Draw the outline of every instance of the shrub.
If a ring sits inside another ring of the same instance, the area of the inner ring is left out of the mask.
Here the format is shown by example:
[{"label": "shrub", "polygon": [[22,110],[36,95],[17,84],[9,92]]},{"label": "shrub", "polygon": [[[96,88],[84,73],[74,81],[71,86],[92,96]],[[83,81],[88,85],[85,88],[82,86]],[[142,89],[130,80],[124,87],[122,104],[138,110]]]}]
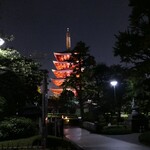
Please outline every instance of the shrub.
[{"label": "shrub", "polygon": [[9,147],[7,146],[14,147],[20,146],[21,147],[32,146],[34,141],[39,140],[37,139],[41,139],[41,137],[39,136],[33,136],[33,137],[18,139],[5,141],[1,141],[0,144],[0,149],[3,147]]},{"label": "shrub", "polygon": [[30,119],[22,117],[14,117],[12,118],[8,118],[1,122],[0,127],[0,140],[16,139],[21,138],[29,137],[35,134],[36,132],[36,126]]},{"label": "shrub", "polygon": [[[0,148],[4,148],[4,147],[8,149],[13,149],[14,146],[14,149],[25,149],[29,147],[30,147],[30,148],[34,146],[34,147],[38,146],[37,149],[38,149],[40,145],[41,147],[41,143],[42,137],[38,135],[39,136],[35,136],[27,138],[20,139],[14,140],[4,141],[0,142]],[[68,149],[69,150],[79,150],[76,145],[69,141],[65,139],[51,136],[48,136],[47,139],[47,148],[51,149],[64,150]],[[16,147],[20,147],[21,148],[16,148]]]},{"label": "shrub", "polygon": [[106,123],[105,122],[101,122],[101,123],[94,124],[96,125],[96,131],[97,133],[101,133],[103,129],[106,125]]},{"label": "shrub", "polygon": [[95,120],[95,115],[94,114],[90,112],[86,112],[84,115],[84,119],[85,121],[94,122]]},{"label": "shrub", "polygon": [[4,113],[4,109],[6,105],[6,99],[5,98],[0,96],[0,120],[3,119]]},{"label": "shrub", "polygon": [[131,129],[129,127],[122,125],[113,125],[109,126],[105,126],[102,130],[101,133],[103,134],[116,135],[123,134],[127,134],[131,133]]},{"label": "shrub", "polygon": [[139,139],[140,142],[147,145],[150,145],[150,131],[148,132],[147,132],[140,134]]}]

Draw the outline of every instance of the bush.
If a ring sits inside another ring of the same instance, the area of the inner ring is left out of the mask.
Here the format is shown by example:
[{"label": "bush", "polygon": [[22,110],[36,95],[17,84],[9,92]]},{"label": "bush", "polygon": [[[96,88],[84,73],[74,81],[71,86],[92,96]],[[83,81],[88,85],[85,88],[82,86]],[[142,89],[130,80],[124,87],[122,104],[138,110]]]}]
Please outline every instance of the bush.
[{"label": "bush", "polygon": [[6,99],[5,98],[0,96],[0,120],[3,119],[4,113],[4,109],[6,105]]},{"label": "bush", "polygon": [[1,122],[0,127],[0,140],[4,140],[15,139],[29,137],[35,135],[36,131],[36,127],[35,123],[34,123],[29,119],[22,117],[14,117],[12,118],[8,118]]},{"label": "bush", "polygon": [[129,127],[122,125],[112,125],[110,126],[105,126],[101,131],[102,134],[116,135],[123,134],[127,134],[131,133],[131,129]]},{"label": "bush", "polygon": [[[6,141],[0,142],[0,148],[4,147],[9,149],[13,149],[13,147],[16,148],[14,147],[19,147],[23,149],[24,149],[28,147],[32,147],[35,146],[33,147],[39,146],[37,147],[41,146],[42,137],[39,135],[37,136],[35,136],[28,138],[13,140]],[[75,145],[69,141],[65,140],[66,139],[50,136],[48,136],[47,139],[47,148],[61,150],[67,150],[65,149],[72,150],[77,150],[77,149],[79,150],[76,145]]]},{"label": "bush", "polygon": [[90,122],[94,122],[95,120],[95,115],[94,114],[90,112],[86,112],[84,115],[84,120]]},{"label": "bush", "polygon": [[41,137],[39,136],[33,136],[33,137],[18,139],[14,140],[2,141],[0,143],[0,148],[3,147],[9,147],[7,146],[14,147],[19,147],[17,146],[21,147],[32,146],[34,141],[39,140],[37,139],[41,139]]},{"label": "bush", "polygon": [[140,134],[139,139],[140,142],[147,145],[150,145],[150,131],[148,132],[147,132]]}]

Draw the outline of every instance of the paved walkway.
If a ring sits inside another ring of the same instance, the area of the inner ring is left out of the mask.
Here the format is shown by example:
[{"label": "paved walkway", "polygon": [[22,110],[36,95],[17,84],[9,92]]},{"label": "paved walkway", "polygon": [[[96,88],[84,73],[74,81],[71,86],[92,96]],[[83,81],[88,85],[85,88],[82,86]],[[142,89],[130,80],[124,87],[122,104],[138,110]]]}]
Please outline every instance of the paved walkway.
[{"label": "paved walkway", "polygon": [[150,147],[145,146],[139,143],[138,140],[138,136],[139,134],[137,133],[125,135],[112,135],[108,136],[96,134],[91,133],[88,131],[87,130],[76,127],[71,127],[73,128],[68,128],[64,129],[64,133],[66,138],[67,138],[85,150],[150,150]]}]

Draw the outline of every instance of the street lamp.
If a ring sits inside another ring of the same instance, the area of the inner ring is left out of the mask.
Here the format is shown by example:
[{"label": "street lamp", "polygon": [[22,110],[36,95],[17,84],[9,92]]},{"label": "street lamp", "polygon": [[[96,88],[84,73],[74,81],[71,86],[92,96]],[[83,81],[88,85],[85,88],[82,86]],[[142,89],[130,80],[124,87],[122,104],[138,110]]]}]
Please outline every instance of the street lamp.
[{"label": "street lamp", "polygon": [[118,82],[115,80],[111,81],[110,83],[114,88],[114,99],[116,103],[116,92],[115,87],[117,86]]},{"label": "street lamp", "polygon": [[116,80],[114,80],[110,82],[111,85],[115,87],[118,83]]},{"label": "street lamp", "polygon": [[[113,85],[114,89],[114,100],[117,105],[116,96],[116,92],[115,88],[117,86],[118,82],[116,80],[112,80],[110,83],[112,87]],[[120,114],[119,110],[118,113],[118,121],[119,123]]]},{"label": "street lamp", "polygon": [[116,93],[115,88],[118,83],[116,80],[111,81],[110,83],[114,88],[114,99],[116,102]]}]

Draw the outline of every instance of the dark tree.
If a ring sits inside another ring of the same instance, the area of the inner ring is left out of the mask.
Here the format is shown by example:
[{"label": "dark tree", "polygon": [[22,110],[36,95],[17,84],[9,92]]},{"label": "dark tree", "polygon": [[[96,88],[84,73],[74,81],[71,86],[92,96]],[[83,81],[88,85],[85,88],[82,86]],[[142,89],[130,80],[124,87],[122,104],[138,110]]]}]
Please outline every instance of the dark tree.
[{"label": "dark tree", "polygon": [[[125,100],[126,82],[124,73],[126,72],[124,68],[119,65],[107,66],[104,64],[98,64],[91,70],[91,74],[90,79],[88,90],[89,91],[88,95],[90,95],[93,102],[97,104],[98,112],[99,114],[96,115],[100,115],[100,114],[105,116],[106,112],[107,113],[115,114],[117,111],[118,115],[118,119],[120,118],[120,114],[124,107],[127,102],[126,98]],[[115,94],[116,98],[114,100],[114,90],[112,86],[111,88],[110,81],[115,80],[119,83],[118,84],[115,88],[116,93]]]},{"label": "dark tree", "polygon": [[[131,83],[130,88],[132,87],[133,92],[135,97],[141,108],[145,107],[147,104],[149,107],[150,89],[150,84],[148,84],[150,79],[150,27],[150,5],[149,0],[129,0],[129,5],[132,9],[131,15],[129,17],[130,24],[129,25],[125,32],[119,32],[119,33],[116,37],[116,41],[114,49],[114,52],[115,56],[120,56],[122,62],[129,64],[130,68],[130,85]],[[131,79],[135,79],[131,81]]]},{"label": "dark tree", "polygon": [[144,1],[138,0],[130,0],[130,2],[129,6],[132,7],[132,12],[130,16],[129,17],[130,24],[128,28],[125,32],[119,32],[119,35],[116,36],[117,39],[114,50],[115,50],[114,53],[116,56],[120,56],[121,60],[126,63],[131,63],[137,67],[139,67],[143,65],[148,68],[148,64],[150,59],[150,51],[149,53],[150,45],[150,5],[148,0],[142,0]]},{"label": "dark tree", "polygon": [[17,114],[19,110],[27,104],[32,104],[39,101],[41,97],[37,90],[39,84],[40,86],[42,78],[42,74],[39,68],[39,64],[33,61],[22,56],[15,50],[9,49],[5,49],[7,50],[0,50],[0,73],[1,71],[0,78],[0,96],[4,97],[6,100],[6,104],[5,115],[12,115]]},{"label": "dark tree", "polygon": [[62,113],[74,114],[76,110],[76,106],[75,102],[74,93],[73,92],[68,90],[64,90],[61,94],[59,98],[59,111]]},{"label": "dark tree", "polygon": [[64,88],[70,87],[76,90],[77,96],[80,106],[81,115],[84,120],[84,110],[83,106],[85,99],[83,94],[86,86],[88,82],[85,77],[85,73],[87,70],[95,65],[95,61],[94,57],[90,55],[89,51],[89,47],[83,42],[81,41],[77,43],[75,47],[71,52],[72,53],[71,57],[69,61],[73,64],[74,67],[73,72],[70,77],[67,78],[64,84]]}]

